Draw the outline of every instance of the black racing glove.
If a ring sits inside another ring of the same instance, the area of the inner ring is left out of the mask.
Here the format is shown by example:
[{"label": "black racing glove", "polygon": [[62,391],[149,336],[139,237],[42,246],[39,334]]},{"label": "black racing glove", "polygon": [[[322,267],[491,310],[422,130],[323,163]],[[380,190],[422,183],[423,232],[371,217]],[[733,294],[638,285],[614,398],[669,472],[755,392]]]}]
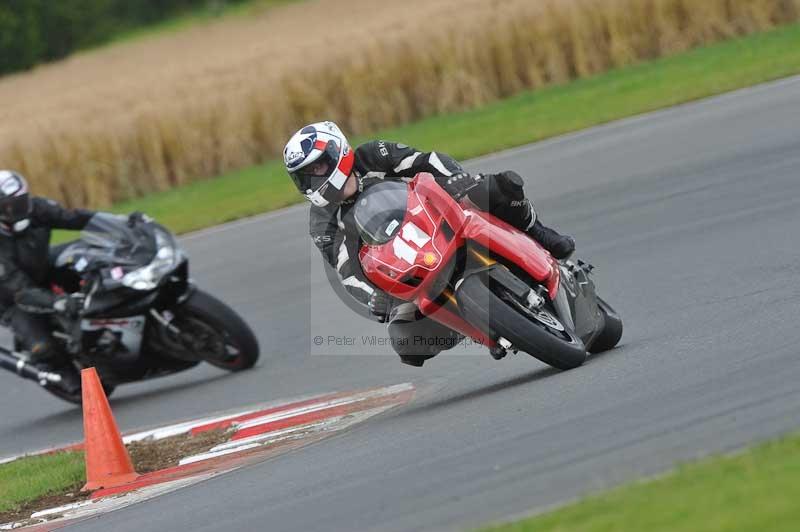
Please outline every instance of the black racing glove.
[{"label": "black racing glove", "polygon": [[474,176],[470,174],[462,172],[443,179],[440,184],[448,194],[457,200],[459,200],[464,197],[467,193],[481,182],[482,176],[478,174]]},{"label": "black racing glove", "polygon": [[380,323],[385,323],[392,309],[393,303],[393,298],[387,293],[377,289],[375,289],[371,295],[368,304],[370,313],[374,315]]}]

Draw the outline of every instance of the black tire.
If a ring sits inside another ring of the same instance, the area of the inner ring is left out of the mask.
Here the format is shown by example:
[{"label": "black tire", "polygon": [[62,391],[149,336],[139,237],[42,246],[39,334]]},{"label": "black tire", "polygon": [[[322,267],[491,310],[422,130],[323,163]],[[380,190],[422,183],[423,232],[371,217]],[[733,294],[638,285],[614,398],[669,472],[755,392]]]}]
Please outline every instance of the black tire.
[{"label": "black tire", "polygon": [[593,341],[589,349],[590,353],[600,353],[614,348],[619,342],[623,333],[623,323],[620,317],[612,307],[598,296],[598,305],[604,316],[604,326],[602,331],[598,337]]},{"label": "black tire", "polygon": [[[259,347],[258,342],[251,328],[238,314],[227,305],[209,294],[198,289],[179,307],[175,311],[175,316],[173,323],[180,329],[184,329],[189,323],[193,326],[203,326],[212,328],[224,343],[223,348],[225,353],[210,354],[210,352],[197,352],[196,355],[213,366],[230,371],[240,371],[252,368],[259,359]],[[236,353],[230,354],[226,353],[228,349],[234,349]]]},{"label": "black tire", "polygon": [[467,320],[487,334],[495,332],[512,343],[515,348],[523,351],[549,365],[562,370],[569,370],[580,366],[585,362],[587,354],[584,344],[577,336],[567,330],[561,331],[550,329],[539,321],[522,313],[505,298],[490,289],[479,275],[471,275],[464,280],[458,291],[459,306]]}]

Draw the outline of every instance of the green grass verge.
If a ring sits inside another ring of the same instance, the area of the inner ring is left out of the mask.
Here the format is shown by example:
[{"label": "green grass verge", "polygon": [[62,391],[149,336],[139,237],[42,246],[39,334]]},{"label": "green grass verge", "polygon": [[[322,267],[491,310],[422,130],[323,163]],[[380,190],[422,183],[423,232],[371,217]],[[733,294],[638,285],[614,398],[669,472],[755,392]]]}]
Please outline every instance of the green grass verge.
[{"label": "green grass verge", "polygon": [[36,500],[47,495],[63,493],[72,488],[79,488],[85,479],[84,458],[82,452],[67,452],[63,453],[23,458],[0,466],[0,513],[16,510],[22,504]]},{"label": "green grass verge", "polygon": [[640,482],[593,497],[550,513],[513,523],[484,529],[485,532],[695,532],[788,532],[797,530],[800,518],[800,436],[796,435],[755,447],[735,456],[710,459],[683,466],[667,476],[648,482]]},{"label": "green grass verge", "polygon": [[[529,92],[472,111],[435,117],[405,126],[380,132],[374,136],[448,153],[460,159],[473,157],[637,114],[795,74],[800,72],[800,24],[695,50],[671,57],[610,72],[596,77],[538,91]],[[286,206],[302,200],[277,161],[114,206],[115,212],[145,211],[178,233],[210,226]]]}]

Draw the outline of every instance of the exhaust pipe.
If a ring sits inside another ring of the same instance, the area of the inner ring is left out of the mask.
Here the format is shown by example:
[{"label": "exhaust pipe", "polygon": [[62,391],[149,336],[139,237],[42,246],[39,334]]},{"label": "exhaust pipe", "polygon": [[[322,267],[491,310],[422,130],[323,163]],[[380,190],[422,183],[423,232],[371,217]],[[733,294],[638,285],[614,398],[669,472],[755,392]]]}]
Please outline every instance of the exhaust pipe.
[{"label": "exhaust pipe", "polygon": [[23,355],[14,352],[0,347],[0,367],[18,375],[26,379],[38,382],[42,386],[49,384],[57,384],[61,382],[61,376],[55,373],[43,371],[26,361]]}]

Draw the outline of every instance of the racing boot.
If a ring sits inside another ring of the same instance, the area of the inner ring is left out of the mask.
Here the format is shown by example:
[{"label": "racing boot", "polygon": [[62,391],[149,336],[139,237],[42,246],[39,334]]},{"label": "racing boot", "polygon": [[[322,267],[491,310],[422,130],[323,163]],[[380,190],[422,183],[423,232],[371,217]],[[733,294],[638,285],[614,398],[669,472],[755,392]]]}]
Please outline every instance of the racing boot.
[{"label": "racing boot", "polygon": [[575,251],[575,240],[570,236],[566,235],[562,235],[553,229],[545,226],[536,220],[534,224],[528,228],[527,233],[540,244],[555,258],[559,260],[568,258]]}]

